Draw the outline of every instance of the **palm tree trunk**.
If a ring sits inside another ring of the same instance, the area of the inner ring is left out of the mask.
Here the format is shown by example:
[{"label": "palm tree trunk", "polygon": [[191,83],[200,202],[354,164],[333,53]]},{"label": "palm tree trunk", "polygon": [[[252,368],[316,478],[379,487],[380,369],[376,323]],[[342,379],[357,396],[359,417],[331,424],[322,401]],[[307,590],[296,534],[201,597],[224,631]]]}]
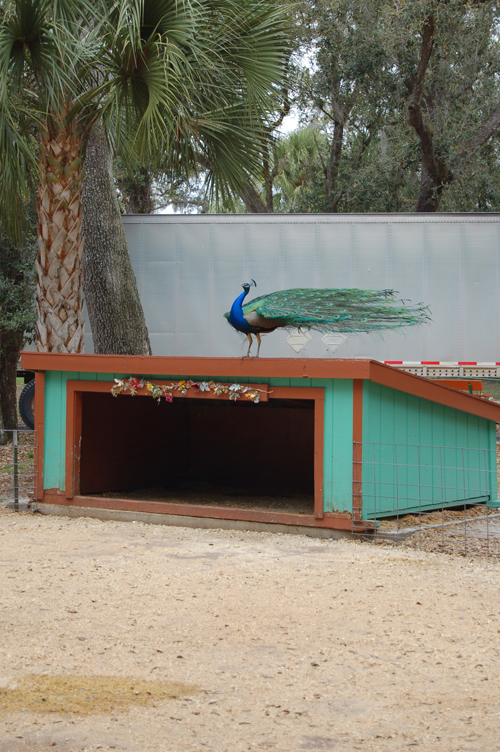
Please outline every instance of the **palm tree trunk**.
[{"label": "palm tree trunk", "polygon": [[106,354],[152,355],[144,314],[138,292],[136,280],[130,259],[113,178],[111,152],[103,126],[98,123],[92,129],[86,148],[83,201],[84,205],[84,232],[85,244],[83,260],[84,275],[83,282],[95,353]]},{"label": "palm tree trunk", "polygon": [[61,128],[57,134],[46,134],[40,140],[40,180],[37,199],[39,252],[36,264],[38,321],[37,326],[37,349],[44,352],[65,352],[78,353],[83,351],[84,324],[82,317],[82,262],[83,242],[81,230],[82,226],[82,187],[83,179],[80,136],[71,124]]}]

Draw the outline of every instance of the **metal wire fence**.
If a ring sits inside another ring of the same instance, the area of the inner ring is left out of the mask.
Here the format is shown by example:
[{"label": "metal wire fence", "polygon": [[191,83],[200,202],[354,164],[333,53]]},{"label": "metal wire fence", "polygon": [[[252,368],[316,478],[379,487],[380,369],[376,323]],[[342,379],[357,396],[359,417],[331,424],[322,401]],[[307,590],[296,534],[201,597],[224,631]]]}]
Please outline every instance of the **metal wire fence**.
[{"label": "metal wire fence", "polygon": [[28,430],[9,430],[1,429],[0,434],[0,482],[0,504],[5,505],[17,511],[22,508],[29,508],[32,503],[36,482],[36,474],[35,459],[37,447],[37,432]]},{"label": "metal wire fence", "polygon": [[496,450],[441,446],[432,446],[354,442],[353,474],[354,508],[361,510],[363,518],[374,521],[374,534],[364,537],[383,545],[397,545],[469,556],[475,555],[500,557],[500,505],[497,492],[497,454]]}]

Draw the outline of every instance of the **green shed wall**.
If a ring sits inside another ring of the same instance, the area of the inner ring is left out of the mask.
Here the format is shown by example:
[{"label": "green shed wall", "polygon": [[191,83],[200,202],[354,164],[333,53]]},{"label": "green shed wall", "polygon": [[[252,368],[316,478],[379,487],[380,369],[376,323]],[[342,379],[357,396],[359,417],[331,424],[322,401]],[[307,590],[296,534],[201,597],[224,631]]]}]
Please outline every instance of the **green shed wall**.
[{"label": "green shed wall", "polygon": [[[324,456],[324,511],[352,511],[352,438],[353,384],[352,380],[343,379],[327,380],[309,379],[271,378],[269,379],[251,379],[252,383],[260,383],[278,387],[323,387],[325,391]],[[48,371],[45,378],[45,426],[44,449],[44,489],[57,488],[63,490],[65,485],[66,396],[66,384],[67,380],[102,381],[113,382],[114,378],[127,378],[130,374],[107,374],[64,372],[54,372]],[[145,378],[163,380],[189,378],[189,375],[144,375]],[[232,382],[230,377],[217,379],[222,382]],[[248,379],[238,379],[238,383],[246,383]]]},{"label": "green shed wall", "polygon": [[363,515],[365,519],[383,514],[436,507],[469,498],[497,499],[496,459],[496,426],[491,421],[370,382],[365,381],[363,391]]},{"label": "green shed wall", "polygon": [[[493,422],[369,382],[363,381],[363,516],[368,519],[384,513],[437,506],[457,500],[457,488],[465,489],[459,498],[482,495],[492,500],[497,500],[495,453],[496,445],[495,426]],[[352,511],[352,455],[353,381],[345,379],[270,379],[251,380],[272,386],[307,387],[323,387],[325,391],[324,442],[324,511]],[[46,372],[45,388],[44,488],[65,489],[66,380],[109,381],[130,375],[63,372]],[[143,375],[151,379],[178,380],[183,376]],[[456,469],[464,459],[465,470]],[[232,378],[220,379],[229,382]],[[486,450],[476,452],[469,449]]]},{"label": "green shed wall", "polygon": [[315,381],[314,386],[324,386],[325,390],[324,460],[324,512],[339,511],[352,511],[352,461],[353,451],[352,447],[353,437],[353,380],[335,379],[322,382]]}]

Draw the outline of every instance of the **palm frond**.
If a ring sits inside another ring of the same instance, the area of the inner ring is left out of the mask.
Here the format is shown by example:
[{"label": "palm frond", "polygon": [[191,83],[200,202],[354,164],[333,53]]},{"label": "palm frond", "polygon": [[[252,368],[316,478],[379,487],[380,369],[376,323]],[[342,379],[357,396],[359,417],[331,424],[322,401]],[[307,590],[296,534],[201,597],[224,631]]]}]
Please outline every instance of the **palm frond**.
[{"label": "palm frond", "polygon": [[61,122],[75,121],[83,125],[83,135],[100,116],[107,127],[115,129],[114,141],[123,154],[137,154],[162,164],[174,175],[196,171],[199,158],[207,167],[207,192],[227,197],[259,170],[259,155],[265,134],[260,124],[265,123],[273,104],[276,88],[283,80],[289,48],[285,17],[288,10],[273,0],[112,0],[7,0],[0,6],[0,104],[7,106],[16,91],[22,91],[31,114],[32,131],[61,127]]},{"label": "palm frond", "polygon": [[19,124],[19,112],[14,109],[9,111],[6,107],[0,105],[0,152],[2,156],[0,163],[0,215],[2,219],[2,224],[8,234],[15,240],[19,240],[22,235],[25,212],[25,205],[29,196],[33,194],[37,171],[36,150],[34,142],[25,133],[24,137]]},{"label": "palm frond", "polygon": [[[157,2],[150,0],[124,0],[116,3],[114,19],[106,43],[102,45],[101,64],[107,75],[92,93],[107,123],[119,123],[117,142],[119,148],[147,154],[170,154],[172,169],[188,171],[196,167],[197,153],[211,166],[206,187],[213,193],[229,193],[244,182],[244,176],[258,170],[259,149],[263,136],[258,123],[267,117],[274,97],[274,88],[283,78],[288,46],[283,10],[268,0],[218,0],[164,0]],[[122,138],[132,132],[135,143],[126,145]]]}]

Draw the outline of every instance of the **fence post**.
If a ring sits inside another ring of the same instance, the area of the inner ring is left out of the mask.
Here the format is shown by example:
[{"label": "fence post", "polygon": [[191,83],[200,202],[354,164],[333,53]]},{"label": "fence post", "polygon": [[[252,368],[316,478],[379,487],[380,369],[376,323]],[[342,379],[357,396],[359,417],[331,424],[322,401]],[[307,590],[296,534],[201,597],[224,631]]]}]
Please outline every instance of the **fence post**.
[{"label": "fence post", "polygon": [[19,511],[19,490],[18,467],[18,431],[14,429],[13,434],[13,473],[14,495],[14,511]]}]

